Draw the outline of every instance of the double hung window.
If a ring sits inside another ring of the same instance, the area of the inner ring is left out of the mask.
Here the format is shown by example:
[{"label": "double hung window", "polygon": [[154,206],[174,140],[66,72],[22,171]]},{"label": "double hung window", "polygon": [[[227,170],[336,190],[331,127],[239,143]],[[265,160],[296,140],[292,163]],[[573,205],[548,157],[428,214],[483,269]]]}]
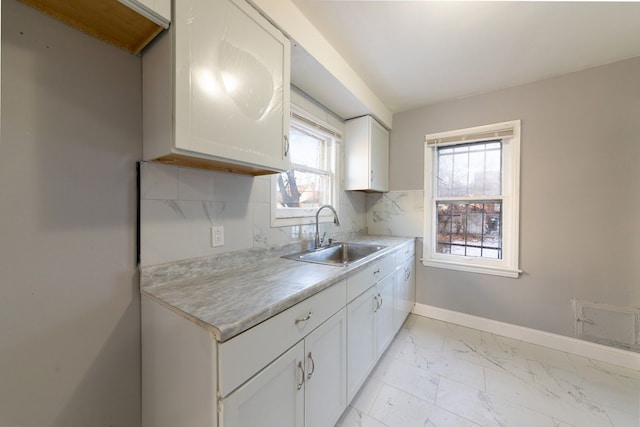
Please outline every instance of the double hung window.
[{"label": "double hung window", "polygon": [[[297,111],[292,114],[289,134],[291,167],[289,171],[278,174],[272,182],[274,198],[272,202],[272,225],[277,226],[308,224],[313,219],[318,208],[323,205],[328,204],[338,207],[337,194],[337,156],[338,144],[340,136],[338,132],[303,113]],[[327,214],[326,209],[320,219],[324,221]]]},{"label": "double hung window", "polygon": [[518,277],[519,165],[520,122],[515,121],[428,135],[425,144],[425,215],[423,259],[423,265],[513,277]]}]

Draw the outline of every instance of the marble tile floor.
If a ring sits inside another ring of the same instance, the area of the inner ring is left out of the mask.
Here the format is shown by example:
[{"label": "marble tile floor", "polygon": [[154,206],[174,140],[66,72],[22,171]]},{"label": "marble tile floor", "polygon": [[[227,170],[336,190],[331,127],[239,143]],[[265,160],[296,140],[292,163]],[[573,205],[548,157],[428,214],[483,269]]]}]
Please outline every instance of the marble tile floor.
[{"label": "marble tile floor", "polygon": [[340,427],[484,426],[580,427],[605,426],[640,427],[640,372],[575,355],[411,314],[404,325],[338,423]]}]

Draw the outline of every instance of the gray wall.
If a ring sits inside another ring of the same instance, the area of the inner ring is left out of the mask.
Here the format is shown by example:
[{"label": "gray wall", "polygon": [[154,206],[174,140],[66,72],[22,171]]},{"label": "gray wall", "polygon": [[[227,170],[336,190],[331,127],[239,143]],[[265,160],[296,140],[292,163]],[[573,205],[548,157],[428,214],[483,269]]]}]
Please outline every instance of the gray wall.
[{"label": "gray wall", "polygon": [[0,426],[126,427],[140,426],[140,333],[138,280],[135,264],[135,163],[141,156],[141,70],[140,59],[72,29],[14,0],[3,0],[2,5],[2,127],[0,155]]},{"label": "gray wall", "polygon": [[520,260],[524,273],[519,280],[422,267],[418,271],[418,302],[493,319],[566,335],[573,335],[571,297],[623,306],[640,306],[640,228],[637,222],[640,212],[640,57],[523,86],[443,103],[395,115],[391,139],[390,169],[392,190],[423,190],[423,143],[425,134],[517,119],[522,119],[521,162],[521,237]]}]

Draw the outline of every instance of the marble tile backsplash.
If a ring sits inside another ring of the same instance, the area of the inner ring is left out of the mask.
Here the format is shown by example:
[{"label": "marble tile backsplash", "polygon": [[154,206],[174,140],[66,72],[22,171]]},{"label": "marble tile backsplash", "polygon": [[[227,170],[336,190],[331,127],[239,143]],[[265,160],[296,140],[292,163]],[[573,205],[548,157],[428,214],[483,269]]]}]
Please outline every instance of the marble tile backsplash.
[{"label": "marble tile backsplash", "polygon": [[[293,247],[304,248],[313,240],[314,228],[310,219],[307,225],[280,227],[271,227],[271,176],[254,177],[173,166],[150,162],[141,164],[141,267],[202,257],[213,257],[209,262],[226,264],[235,259],[231,252],[251,250],[252,255],[268,254],[273,250],[289,250]],[[339,180],[338,208],[341,226],[337,227],[332,223],[321,224],[320,233],[326,232],[329,237],[343,240],[354,234],[366,233],[366,194],[344,191],[344,179]],[[291,104],[340,132],[344,132],[344,121],[297,89],[291,87]],[[210,230],[211,225],[220,225],[224,227],[225,246],[212,248]],[[340,177],[344,177],[344,150],[341,143],[339,153]],[[258,251],[266,248],[270,251]]]},{"label": "marble tile backsplash", "polygon": [[[299,249],[305,248],[313,238],[314,227],[312,219],[306,225],[279,227],[271,227],[271,176],[255,177],[180,167],[144,161],[141,166],[141,266],[146,266],[216,255],[243,250],[298,244]],[[339,213],[342,225],[338,228],[332,223],[320,224],[320,233],[326,232],[331,238],[342,239],[354,234],[366,232],[366,194],[339,191]],[[225,241],[224,247],[211,248],[211,225],[220,225],[224,227]]]},{"label": "marble tile backsplash", "polygon": [[387,193],[371,193],[367,195],[367,225],[369,234],[409,237],[423,237],[424,210],[424,190],[407,190],[405,191],[391,191]]}]

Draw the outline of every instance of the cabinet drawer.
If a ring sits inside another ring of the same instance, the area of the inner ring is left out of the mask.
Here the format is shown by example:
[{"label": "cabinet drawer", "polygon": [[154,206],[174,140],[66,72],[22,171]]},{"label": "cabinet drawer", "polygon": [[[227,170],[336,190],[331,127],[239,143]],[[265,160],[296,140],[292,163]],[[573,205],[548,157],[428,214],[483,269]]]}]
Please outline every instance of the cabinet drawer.
[{"label": "cabinet drawer", "polygon": [[346,283],[344,280],[309,298],[226,342],[219,344],[218,349],[219,371],[219,391],[222,397],[226,396],[269,363],[305,336],[346,305]]},{"label": "cabinet drawer", "polygon": [[347,278],[347,301],[351,301],[393,271],[396,266],[395,255],[391,254],[373,262],[362,270]]}]

